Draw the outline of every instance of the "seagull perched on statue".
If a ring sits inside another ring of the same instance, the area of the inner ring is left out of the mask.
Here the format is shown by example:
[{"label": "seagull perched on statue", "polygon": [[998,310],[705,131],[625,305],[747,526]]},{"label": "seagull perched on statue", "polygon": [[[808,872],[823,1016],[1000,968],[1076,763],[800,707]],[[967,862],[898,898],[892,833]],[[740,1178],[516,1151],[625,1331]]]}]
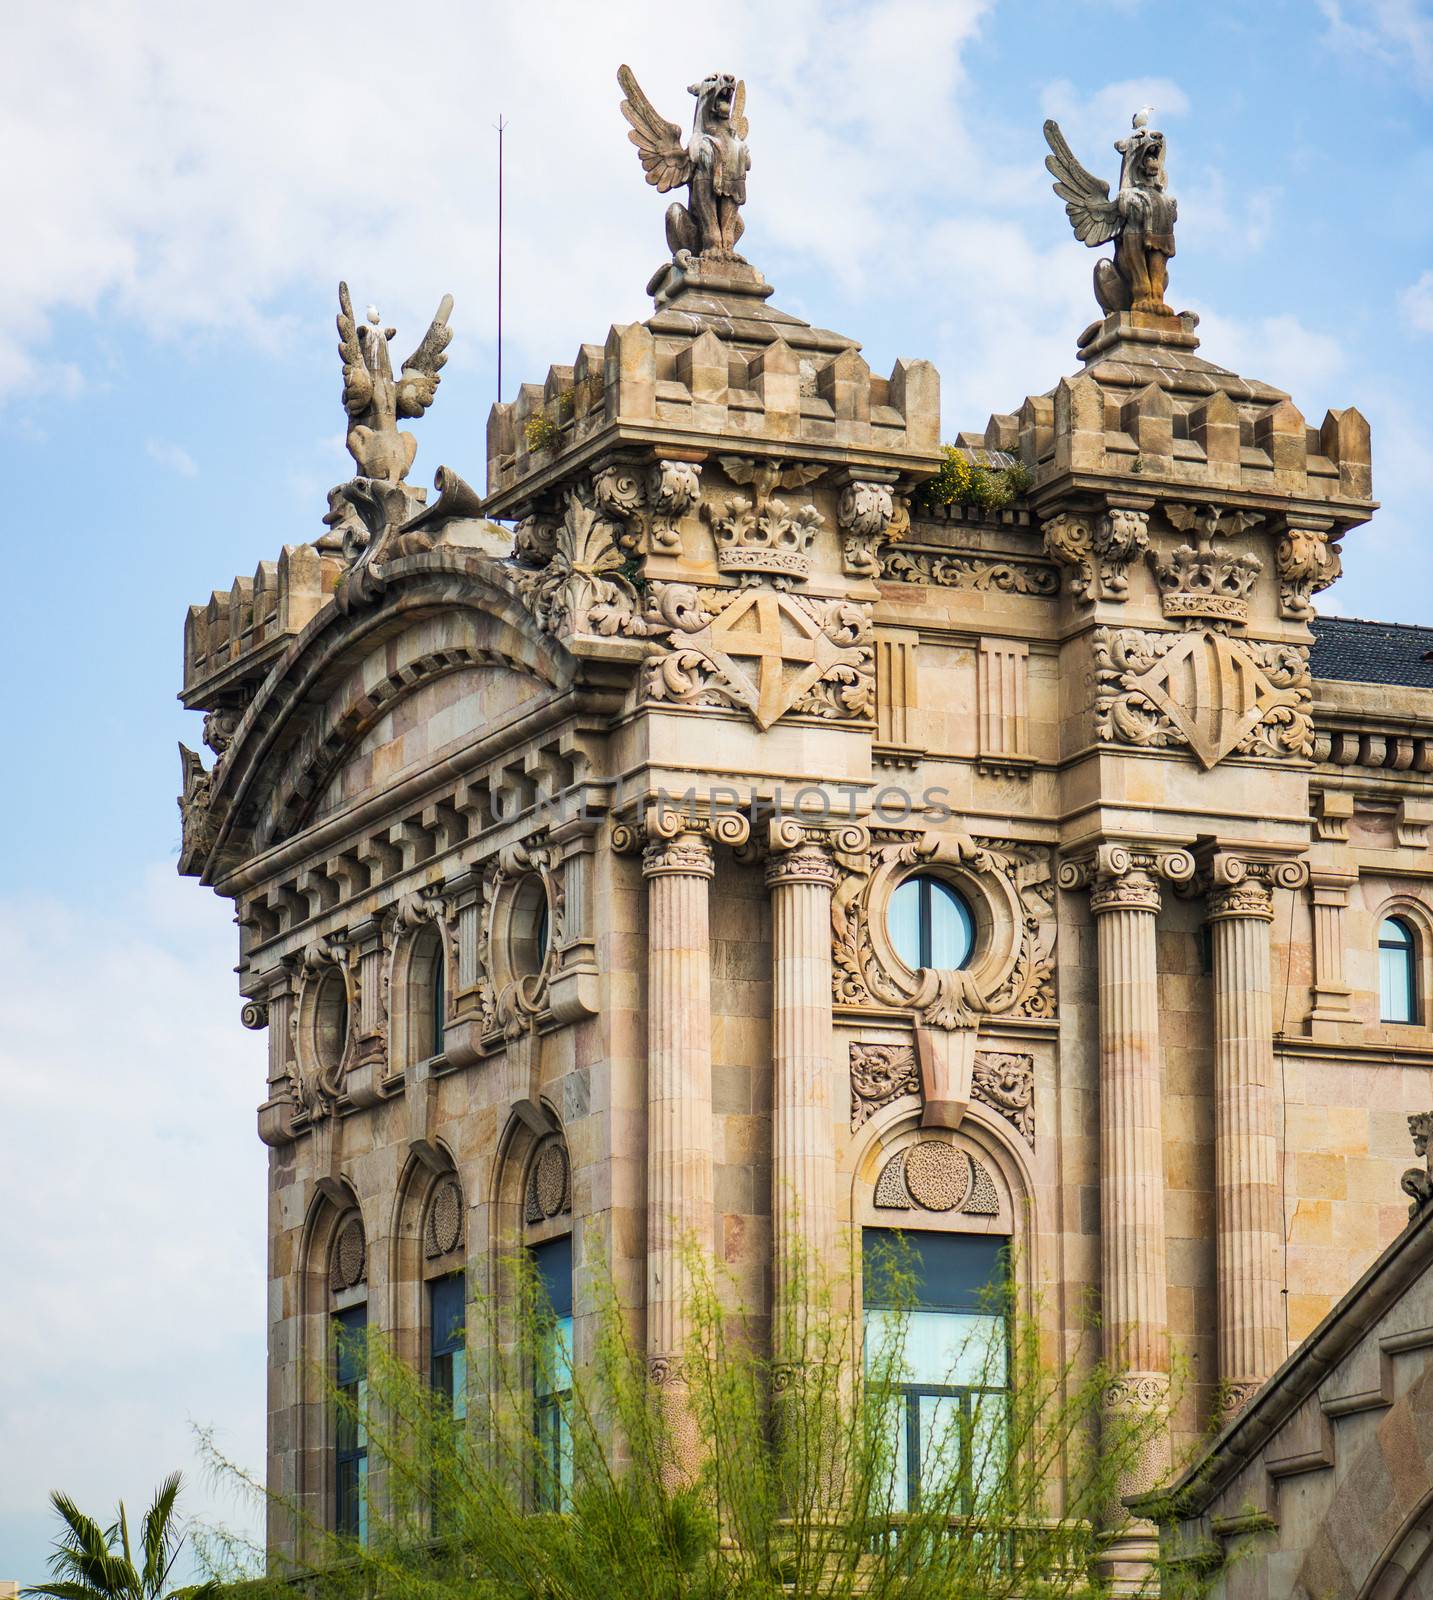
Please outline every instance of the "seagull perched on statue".
[{"label": "seagull perched on statue", "polygon": [[1138,110],[1132,118],[1132,129],[1141,130],[1147,127],[1154,114],[1153,106],[1146,105]]}]

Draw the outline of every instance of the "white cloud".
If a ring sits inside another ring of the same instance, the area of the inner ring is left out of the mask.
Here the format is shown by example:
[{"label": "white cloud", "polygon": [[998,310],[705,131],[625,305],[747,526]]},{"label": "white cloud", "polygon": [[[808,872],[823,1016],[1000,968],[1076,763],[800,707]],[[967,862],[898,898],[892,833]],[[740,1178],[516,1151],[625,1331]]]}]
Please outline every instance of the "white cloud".
[{"label": "white cloud", "polygon": [[145,452],[155,463],[179,476],[190,478],[198,476],[199,468],[189,453],[176,443],[167,440],[151,438],[146,443]]},{"label": "white cloud", "polygon": [[1433,333],[1433,270],[1423,272],[1417,280],[1401,293],[1400,302],[1406,319],[1415,330],[1425,333]]},{"label": "white cloud", "polygon": [[96,1516],[111,1511],[117,1497],[141,1507],[164,1473],[181,1467],[190,1481],[185,1508],[236,1521],[233,1506],[198,1475],[189,1422],[214,1423],[232,1454],[251,1465],[262,1463],[265,1408],[265,1152],[255,1136],[254,1108],[265,1093],[263,1039],[240,1029],[232,968],[235,950],[229,907],[158,865],[115,900],[73,906],[34,895],[0,898],[0,1076],[6,1100],[6,1161],[0,1165],[0,1274],[7,1286],[7,1313],[0,1321],[0,1408],[7,1442],[0,1456],[0,1508],[5,1576],[39,1582],[52,1531],[46,1492],[62,1487]]},{"label": "white cloud", "polygon": [[541,362],[569,360],[579,340],[602,340],[609,322],[646,313],[642,285],[664,253],[661,199],[645,185],[617,109],[618,39],[659,110],[686,126],[693,61],[761,71],[749,84],[754,156],[750,242],[759,258],[790,252],[855,285],[882,260],[884,213],[923,194],[989,182],[960,114],[961,51],[977,30],[988,0],[793,1],[779,10],[748,0],[679,17],[633,0],[599,6],[563,0],[535,11],[436,1],[413,29],[394,31],[388,7],[366,0],[343,11],[267,2],[224,13],[171,0],[120,0],[112,6],[24,6],[12,18],[6,46],[26,66],[0,103],[0,144],[28,155],[0,167],[0,198],[8,214],[27,216],[26,249],[7,265],[7,316],[0,334],[0,387],[21,385],[45,370],[47,338],[61,316],[84,311],[174,338],[212,330],[279,347],[298,335],[270,310],[284,294],[329,295],[341,275],[401,328],[418,330],[445,289],[456,295],[454,356],[493,333],[495,116],[507,113],[508,306],[514,359],[541,337]]},{"label": "white cloud", "polygon": [[1059,122],[1077,157],[1090,170],[1104,177],[1104,166],[1114,164],[1111,189],[1118,174],[1118,158],[1112,149],[1115,139],[1125,137],[1130,132],[1132,115],[1147,105],[1154,109],[1153,126],[1160,127],[1167,119],[1184,117],[1189,111],[1189,99],[1181,87],[1171,79],[1156,76],[1135,78],[1108,83],[1093,92],[1082,91],[1065,78],[1046,85],[1040,98],[1044,115]]},{"label": "white cloud", "polygon": [[1248,319],[1231,317],[1196,303],[1200,316],[1201,353],[1245,377],[1269,383],[1287,391],[1312,425],[1318,425],[1329,407],[1349,403],[1347,396],[1336,393],[1336,382],[1346,376],[1348,357],[1343,345],[1332,335],[1310,328],[1291,313]]},{"label": "white cloud", "polygon": [[1355,0],[1351,5],[1339,0],[1319,0],[1319,8],[1327,23],[1326,42],[1335,49],[1359,51],[1383,63],[1410,71],[1423,88],[1433,87],[1433,18],[1413,0]]}]

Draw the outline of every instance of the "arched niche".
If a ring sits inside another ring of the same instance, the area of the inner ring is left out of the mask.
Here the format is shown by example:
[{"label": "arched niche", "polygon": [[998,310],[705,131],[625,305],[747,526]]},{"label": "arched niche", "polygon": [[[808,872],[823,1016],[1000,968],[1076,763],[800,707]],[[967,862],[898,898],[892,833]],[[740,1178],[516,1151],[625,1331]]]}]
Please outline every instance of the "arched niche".
[{"label": "arched niche", "polygon": [[[389,1286],[389,1329],[395,1352],[417,1371],[427,1374],[432,1329],[430,1285],[437,1279],[468,1271],[468,1206],[464,1184],[450,1151],[439,1142],[426,1159],[410,1156],[398,1184],[390,1241]],[[432,1165],[434,1156],[442,1165]]]}]

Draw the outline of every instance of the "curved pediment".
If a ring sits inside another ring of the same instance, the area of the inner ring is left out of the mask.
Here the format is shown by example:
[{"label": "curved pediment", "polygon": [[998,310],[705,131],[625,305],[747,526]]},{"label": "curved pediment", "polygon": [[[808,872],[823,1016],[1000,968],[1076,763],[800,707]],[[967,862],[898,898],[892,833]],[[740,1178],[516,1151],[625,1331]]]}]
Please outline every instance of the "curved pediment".
[{"label": "curved pediment", "polygon": [[377,604],[344,610],[331,603],[305,628],[273,668],[241,720],[211,779],[209,810],[213,830],[203,875],[210,882],[241,855],[253,855],[348,804],[368,785],[389,785],[471,744],[486,731],[508,725],[573,685],[577,660],[539,629],[513,593],[504,564],[444,550],[393,564]]}]

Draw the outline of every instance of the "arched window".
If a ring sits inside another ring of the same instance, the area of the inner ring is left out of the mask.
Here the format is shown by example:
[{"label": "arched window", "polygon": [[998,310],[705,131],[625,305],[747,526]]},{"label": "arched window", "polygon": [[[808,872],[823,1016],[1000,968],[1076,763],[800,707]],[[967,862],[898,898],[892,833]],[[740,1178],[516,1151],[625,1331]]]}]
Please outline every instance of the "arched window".
[{"label": "arched window", "polygon": [[337,1227],[330,1250],[329,1285],[334,1308],[331,1313],[333,1348],[333,1443],[334,1531],[341,1536],[366,1543],[368,1526],[367,1393],[367,1303],[361,1296],[367,1283],[366,1235],[361,1220],[355,1213]]},{"label": "arched window", "polygon": [[917,874],[902,881],[891,894],[888,925],[892,943],[899,958],[913,969],[959,970],[969,963],[973,951],[975,928],[970,908],[953,887],[934,874]]},{"label": "arched window", "polygon": [[980,1494],[998,1480],[1003,1467],[1008,1425],[1010,1334],[1002,1290],[1008,1273],[1008,1240],[1001,1236],[867,1227],[863,1229],[863,1293],[867,1373],[879,1376],[885,1401],[891,1465],[890,1509],[900,1514],[918,1508],[924,1495],[946,1500],[953,1492],[963,1515],[971,1513]]},{"label": "arched window", "polygon": [[1400,1023],[1417,1022],[1418,988],[1416,979],[1417,943],[1412,927],[1403,918],[1391,917],[1381,923],[1379,933],[1380,1014],[1382,1021]]}]

